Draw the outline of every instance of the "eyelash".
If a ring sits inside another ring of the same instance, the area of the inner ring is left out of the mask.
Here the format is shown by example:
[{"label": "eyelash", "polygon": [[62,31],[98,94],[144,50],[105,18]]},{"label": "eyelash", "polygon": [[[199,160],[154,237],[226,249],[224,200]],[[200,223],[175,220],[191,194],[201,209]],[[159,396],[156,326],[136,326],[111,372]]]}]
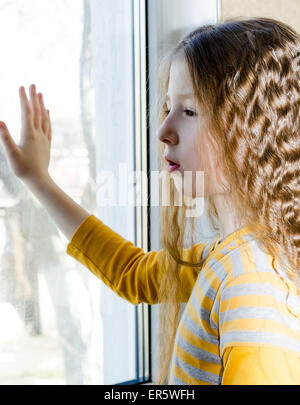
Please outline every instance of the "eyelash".
[{"label": "eyelash", "polygon": [[[188,117],[192,117],[196,115],[194,112],[188,109],[187,109],[185,110],[184,111],[184,112],[188,112],[187,111],[193,114],[194,115],[190,116]],[[165,108],[164,112],[167,116],[168,115],[170,111],[171,110],[166,110]]]}]

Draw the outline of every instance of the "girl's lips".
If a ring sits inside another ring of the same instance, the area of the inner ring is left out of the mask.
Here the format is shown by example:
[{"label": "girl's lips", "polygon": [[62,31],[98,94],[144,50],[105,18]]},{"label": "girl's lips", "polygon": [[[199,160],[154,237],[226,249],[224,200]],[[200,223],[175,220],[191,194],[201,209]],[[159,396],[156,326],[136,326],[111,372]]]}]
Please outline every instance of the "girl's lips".
[{"label": "girl's lips", "polygon": [[179,169],[180,165],[178,164],[172,164],[168,162],[167,169],[169,173]]},{"label": "girl's lips", "polygon": [[180,166],[181,165],[169,159],[169,156],[168,158],[166,154],[164,157],[166,161],[167,165],[167,169],[169,173],[174,171],[179,170]]},{"label": "girl's lips", "polygon": [[180,166],[180,164],[170,159],[169,158],[166,154],[164,157],[167,163],[173,165],[171,164],[176,165]]}]

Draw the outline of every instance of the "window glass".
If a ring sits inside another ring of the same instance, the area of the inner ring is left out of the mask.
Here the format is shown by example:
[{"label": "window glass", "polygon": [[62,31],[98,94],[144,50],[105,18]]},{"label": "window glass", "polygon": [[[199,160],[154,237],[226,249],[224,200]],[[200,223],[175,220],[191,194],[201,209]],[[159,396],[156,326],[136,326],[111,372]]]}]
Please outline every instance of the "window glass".
[{"label": "window glass", "polygon": [[[1,146],[0,147],[0,383],[17,385],[62,384],[111,384],[136,379],[136,316],[135,307],[108,291],[96,277],[79,263],[66,254],[67,242],[45,210],[25,186],[11,173]],[[91,213],[100,216],[104,222],[109,222],[109,216],[97,208],[97,157],[102,156],[98,149],[105,145],[107,154],[111,145],[103,142],[103,131],[96,122],[96,96],[99,92],[99,81],[94,82],[93,68],[111,57],[104,52],[114,52],[116,48],[101,48],[101,31],[95,29],[97,18],[93,13],[105,13],[114,2],[108,1],[101,11],[91,0],[0,0],[0,47],[2,54],[0,69],[0,106],[1,118],[7,125],[14,139],[18,143],[21,124],[18,89],[23,84],[27,92],[31,83],[36,84],[37,90],[43,93],[46,106],[50,111],[53,136],[49,172],[58,185],[72,198]],[[121,7],[116,15],[116,23],[128,18]],[[132,220],[126,237],[134,239],[134,224]],[[121,105],[108,105],[102,112],[107,114],[110,109],[120,110]],[[125,79],[114,77],[115,90]],[[123,352],[123,358],[117,356],[118,350],[113,351],[112,344]],[[132,55],[123,51],[120,43],[120,49],[128,59],[128,67]],[[112,72],[108,70],[106,80],[109,84]],[[131,1],[127,1],[127,8],[130,13]],[[104,78],[96,75],[102,82]],[[131,122],[130,114],[126,119]],[[119,306],[113,304],[121,301]]]}]

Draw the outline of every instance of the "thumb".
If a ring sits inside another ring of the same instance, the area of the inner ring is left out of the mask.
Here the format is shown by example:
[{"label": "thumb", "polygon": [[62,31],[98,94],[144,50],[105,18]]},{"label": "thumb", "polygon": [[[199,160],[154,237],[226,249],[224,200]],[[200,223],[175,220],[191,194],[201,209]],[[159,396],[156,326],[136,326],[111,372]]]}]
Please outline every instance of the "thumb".
[{"label": "thumb", "polygon": [[0,121],[0,138],[4,147],[6,153],[8,157],[12,157],[18,154],[19,152],[18,146],[16,144],[12,138],[4,122]]}]

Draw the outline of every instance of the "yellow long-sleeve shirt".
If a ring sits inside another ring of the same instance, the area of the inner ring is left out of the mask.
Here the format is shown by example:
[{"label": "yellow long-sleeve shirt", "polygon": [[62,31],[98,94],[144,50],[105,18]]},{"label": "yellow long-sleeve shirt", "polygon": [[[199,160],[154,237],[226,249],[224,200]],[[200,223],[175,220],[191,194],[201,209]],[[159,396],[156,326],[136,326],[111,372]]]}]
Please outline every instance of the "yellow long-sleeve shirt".
[{"label": "yellow long-sleeve shirt", "polygon": [[[182,288],[181,301],[187,303],[180,321],[176,337],[169,378],[169,384],[277,384],[300,384],[300,299],[292,282],[285,278],[290,288],[288,304],[299,317],[293,316],[288,310],[286,303],[287,289],[286,285],[271,266],[271,258],[262,251],[251,233],[251,226],[246,226],[230,234],[219,244],[219,239],[206,243],[199,243],[184,251],[184,260],[195,261],[206,258],[201,270],[182,265],[180,276]],[[116,293],[133,304],[145,303],[152,304],[158,303],[157,294],[161,277],[161,260],[162,250],[146,253],[114,231],[92,214],[79,226],[67,247],[67,253],[83,264]]]}]

